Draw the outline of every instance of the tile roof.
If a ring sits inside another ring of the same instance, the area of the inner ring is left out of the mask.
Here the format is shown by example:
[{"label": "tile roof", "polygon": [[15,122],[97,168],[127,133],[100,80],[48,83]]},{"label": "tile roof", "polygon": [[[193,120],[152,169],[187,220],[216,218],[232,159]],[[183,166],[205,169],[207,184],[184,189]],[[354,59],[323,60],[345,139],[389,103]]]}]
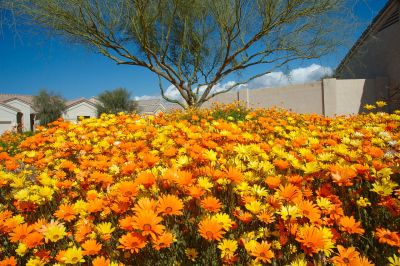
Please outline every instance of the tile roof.
[{"label": "tile roof", "polygon": [[5,103],[0,102],[0,106],[1,105],[7,108],[16,112],[21,112],[19,109],[9,105]]},{"label": "tile roof", "polygon": [[3,103],[10,101],[14,99],[18,99],[26,103],[31,106],[33,106],[33,102],[34,96],[30,95],[12,94],[0,94],[0,102],[4,102]]}]

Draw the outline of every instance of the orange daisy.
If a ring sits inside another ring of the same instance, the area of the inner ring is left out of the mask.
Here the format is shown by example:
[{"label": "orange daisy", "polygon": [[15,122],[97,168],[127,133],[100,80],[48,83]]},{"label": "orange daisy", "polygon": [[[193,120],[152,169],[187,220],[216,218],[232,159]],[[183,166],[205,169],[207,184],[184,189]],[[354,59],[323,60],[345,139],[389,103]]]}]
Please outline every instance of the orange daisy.
[{"label": "orange daisy", "polygon": [[285,186],[283,186],[281,185],[278,190],[278,192],[281,198],[284,200],[291,202],[295,202],[301,199],[302,198],[302,194],[298,187],[294,186],[294,185],[289,183]]},{"label": "orange daisy", "polygon": [[119,183],[118,191],[122,196],[130,199],[131,198],[135,197],[137,194],[137,186],[134,182],[128,181],[123,182]]},{"label": "orange daisy", "polygon": [[216,220],[208,217],[208,218],[203,219],[199,224],[199,228],[198,230],[201,236],[207,240],[215,240],[219,241],[224,233],[222,225]]},{"label": "orange daisy", "polygon": [[314,226],[307,226],[303,228],[302,228],[296,238],[297,241],[301,243],[302,248],[306,254],[310,254],[317,253],[324,248],[325,243],[324,241],[323,234],[319,229]]},{"label": "orange daisy", "polygon": [[183,201],[176,196],[174,195],[166,195],[164,196],[163,196],[159,199],[158,204],[157,210],[161,213],[165,215],[183,215],[182,210],[184,206]]},{"label": "orange daisy", "polygon": [[238,184],[243,180],[243,175],[238,169],[231,167],[229,167],[226,173],[226,175],[227,179],[231,180],[233,183]]},{"label": "orange daisy", "polygon": [[14,256],[13,256],[6,258],[0,261],[0,266],[16,266],[17,264],[17,262]]},{"label": "orange daisy", "polygon": [[157,239],[157,235],[161,235],[163,232],[165,227],[159,223],[163,220],[161,217],[157,216],[157,214],[151,210],[143,210],[138,212],[137,213],[135,217],[134,215],[132,226],[135,229],[141,230],[142,231],[142,235],[145,236],[150,235],[153,239]]},{"label": "orange daisy", "polygon": [[75,219],[75,212],[73,206],[69,204],[61,204],[58,209],[55,213],[54,216],[58,218],[66,221],[69,222]]},{"label": "orange daisy", "polygon": [[132,253],[136,253],[140,251],[140,249],[144,248],[146,245],[147,244],[145,240],[142,236],[135,233],[128,233],[124,235],[119,239],[119,243],[122,244],[117,247],[131,252]]},{"label": "orange daisy", "polygon": [[290,162],[279,159],[275,159],[273,163],[278,169],[283,170],[287,169],[289,167],[289,163]]},{"label": "orange daisy", "polygon": [[200,196],[204,195],[205,191],[201,188],[198,186],[190,186],[187,190],[187,194],[196,199],[202,197]]},{"label": "orange daisy", "polygon": [[356,222],[356,221],[353,216],[343,216],[340,220],[339,225],[341,230],[350,234],[362,234],[364,233],[364,229],[360,228],[362,227],[360,226],[361,222]]},{"label": "orange daisy", "polygon": [[16,226],[10,234],[10,241],[16,243],[14,242],[22,241],[33,231],[33,227],[29,225],[26,223],[22,224],[20,224]]},{"label": "orange daisy", "polygon": [[208,211],[216,213],[219,212],[222,206],[221,202],[216,198],[212,196],[209,196],[201,200],[200,204],[202,208],[206,209]]},{"label": "orange daisy", "polygon": [[92,261],[92,265],[95,266],[109,266],[110,264],[110,260],[105,258],[102,255],[101,257],[97,257]]},{"label": "orange daisy", "polygon": [[140,173],[139,173],[135,180],[135,184],[140,185],[142,185],[146,187],[147,188],[151,187],[156,181],[156,179],[154,175],[150,172],[142,172]]},{"label": "orange daisy", "polygon": [[254,248],[251,252],[251,255],[255,257],[257,261],[261,261],[264,263],[271,263],[271,259],[274,258],[274,253],[270,250],[271,245],[265,241],[263,241],[260,243],[257,242]]},{"label": "orange daisy", "polygon": [[102,244],[97,243],[96,240],[92,239],[88,240],[87,240],[81,245],[84,250],[83,253],[84,255],[88,255],[89,256],[98,254],[102,247]]},{"label": "orange daisy", "polygon": [[303,216],[308,218],[312,223],[320,222],[321,212],[317,206],[313,203],[310,201],[304,200],[299,202],[298,201],[297,207],[299,208],[300,212]]},{"label": "orange daisy", "polygon": [[153,246],[155,250],[159,250],[161,249],[170,247],[174,240],[174,238],[173,234],[168,232],[164,232],[164,233],[157,237],[157,239],[153,241]]},{"label": "orange daisy", "polygon": [[274,222],[275,221],[275,217],[274,217],[273,213],[267,211],[263,211],[257,215],[257,217],[258,219],[266,224],[269,224]]},{"label": "orange daisy", "polygon": [[278,187],[281,183],[281,178],[278,176],[268,176],[265,180],[264,182],[267,184],[270,189],[274,189]]},{"label": "orange daisy", "polygon": [[337,246],[337,247],[339,254],[331,259],[333,263],[337,266],[348,266],[355,265],[353,266],[359,265],[359,252],[356,251],[354,247],[352,247],[346,248],[340,245]]},{"label": "orange daisy", "polygon": [[395,246],[400,247],[400,235],[398,232],[394,232],[384,228],[377,228],[376,231],[375,237],[379,238],[378,239],[379,243],[383,243],[387,244],[391,246]]},{"label": "orange daisy", "polygon": [[119,222],[120,228],[128,231],[132,231],[133,230],[133,226],[132,226],[134,219],[134,217],[132,216],[126,216],[126,217],[119,219]]},{"label": "orange daisy", "polygon": [[42,234],[38,232],[33,232],[29,234],[28,234],[25,239],[22,240],[23,243],[29,248],[33,248],[38,246],[41,245],[44,238]]},{"label": "orange daisy", "polygon": [[145,210],[151,210],[155,212],[156,212],[157,206],[157,201],[154,200],[146,197],[142,197],[144,198],[140,198],[133,208],[134,212],[139,212]]}]

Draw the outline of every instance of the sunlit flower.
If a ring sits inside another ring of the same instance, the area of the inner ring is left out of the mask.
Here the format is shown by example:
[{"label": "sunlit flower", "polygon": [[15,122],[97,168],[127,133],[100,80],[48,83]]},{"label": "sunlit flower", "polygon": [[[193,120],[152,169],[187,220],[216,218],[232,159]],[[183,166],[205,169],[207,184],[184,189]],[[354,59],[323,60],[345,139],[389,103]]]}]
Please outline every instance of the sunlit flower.
[{"label": "sunlit flower", "polygon": [[182,200],[177,197],[178,196],[172,195],[166,195],[159,198],[159,203],[157,207],[158,211],[163,214],[166,215],[180,215],[182,214],[182,210],[184,206]]},{"label": "sunlit flower", "polygon": [[201,236],[207,240],[220,240],[225,232],[224,233],[222,225],[217,221],[217,220],[209,218],[204,218],[206,219],[201,220],[199,224],[199,228],[198,230]]},{"label": "sunlit flower", "polygon": [[257,242],[252,252],[251,253],[252,256],[256,257],[257,260],[262,262],[265,263],[271,263],[271,259],[274,258],[274,254],[271,250],[270,248],[271,246],[272,245],[264,241],[263,241],[260,243]]},{"label": "sunlit flower", "polygon": [[233,257],[238,247],[237,241],[228,239],[223,239],[218,245],[218,249],[220,249],[221,253],[221,258],[227,257],[228,258]]},{"label": "sunlit flower", "polygon": [[124,235],[119,239],[120,246],[119,244],[118,248],[126,250],[131,252],[132,253],[136,253],[140,251],[141,249],[145,247],[147,243],[146,242],[143,236],[133,233],[128,233]]}]

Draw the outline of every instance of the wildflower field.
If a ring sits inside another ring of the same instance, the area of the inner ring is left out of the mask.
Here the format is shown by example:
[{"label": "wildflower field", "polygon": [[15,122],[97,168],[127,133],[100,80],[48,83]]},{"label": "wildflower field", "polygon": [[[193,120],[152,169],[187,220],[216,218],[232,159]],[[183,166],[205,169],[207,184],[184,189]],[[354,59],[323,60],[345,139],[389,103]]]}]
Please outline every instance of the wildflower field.
[{"label": "wildflower field", "polygon": [[[241,107],[229,106],[217,109],[175,113],[145,117],[123,114],[86,119],[76,124],[59,121],[38,130],[34,136],[21,138],[21,145],[4,145],[0,157],[0,265],[272,265],[400,265],[400,166],[399,153],[400,147],[399,114],[373,113],[348,117],[326,118],[316,115],[301,115],[283,110],[247,110]],[[15,138],[0,137],[0,141],[4,143]]]}]

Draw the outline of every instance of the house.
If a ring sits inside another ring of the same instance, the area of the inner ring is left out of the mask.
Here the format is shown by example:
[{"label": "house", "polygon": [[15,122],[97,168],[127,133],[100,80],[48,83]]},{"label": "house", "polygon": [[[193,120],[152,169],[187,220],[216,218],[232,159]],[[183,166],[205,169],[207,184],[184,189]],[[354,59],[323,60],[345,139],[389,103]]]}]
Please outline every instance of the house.
[{"label": "house", "polygon": [[170,111],[176,109],[181,109],[181,106],[166,101],[166,100],[159,98],[156,99],[140,100],[137,101],[138,107],[138,113],[143,115],[156,114],[161,112],[165,112]]},{"label": "house", "polygon": [[[35,118],[36,112],[33,103],[34,96],[30,95],[8,94],[0,94],[0,134],[1,134],[8,130],[27,131],[33,131],[38,122]],[[97,116],[96,103],[95,97],[90,99],[80,98],[79,99],[71,100],[66,102],[66,109],[62,116],[66,121],[76,122],[81,117],[88,118]]]},{"label": "house", "polygon": [[337,77],[343,79],[367,79],[386,78],[388,87],[385,93],[388,99],[393,97],[396,92],[400,92],[400,26],[400,0],[389,0],[387,3],[374,19],[371,23],[341,62],[337,68]]}]

